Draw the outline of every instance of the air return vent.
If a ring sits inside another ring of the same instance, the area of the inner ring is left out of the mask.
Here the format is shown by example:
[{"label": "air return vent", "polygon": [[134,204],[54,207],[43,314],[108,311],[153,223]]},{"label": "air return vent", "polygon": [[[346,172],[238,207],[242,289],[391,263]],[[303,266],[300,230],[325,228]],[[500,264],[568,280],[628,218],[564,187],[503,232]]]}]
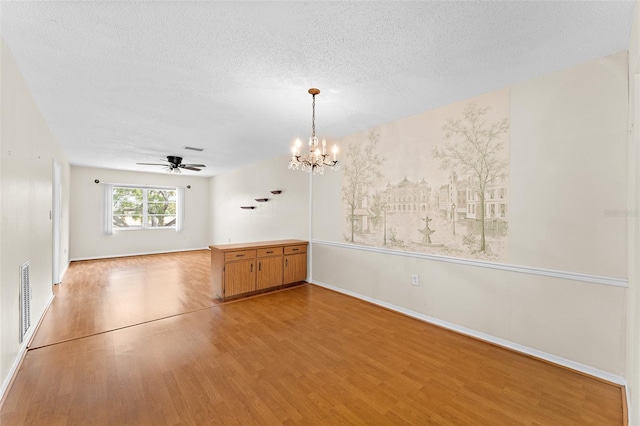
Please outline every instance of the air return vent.
[{"label": "air return vent", "polygon": [[31,325],[31,311],[30,306],[31,298],[30,275],[30,260],[21,265],[20,268],[20,284],[19,305],[20,319],[19,342],[22,343],[25,336]]},{"label": "air return vent", "polygon": [[200,152],[204,151],[204,148],[194,147],[188,146],[184,146],[183,149],[188,150]]}]

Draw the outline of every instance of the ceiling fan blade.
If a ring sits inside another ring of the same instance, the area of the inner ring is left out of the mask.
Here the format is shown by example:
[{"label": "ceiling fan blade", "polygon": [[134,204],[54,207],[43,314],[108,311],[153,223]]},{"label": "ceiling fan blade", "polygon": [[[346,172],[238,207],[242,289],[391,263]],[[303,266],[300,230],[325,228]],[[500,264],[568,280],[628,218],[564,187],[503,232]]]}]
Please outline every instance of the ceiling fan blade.
[{"label": "ceiling fan blade", "polygon": [[138,165],[150,165],[163,166],[167,166],[167,164],[153,163],[135,163]]},{"label": "ceiling fan blade", "polygon": [[200,171],[201,169],[195,167],[191,167],[186,165],[180,165],[179,167],[184,169],[196,171]]},{"label": "ceiling fan blade", "polygon": [[206,167],[206,165],[202,164],[181,164],[181,166],[190,167]]}]

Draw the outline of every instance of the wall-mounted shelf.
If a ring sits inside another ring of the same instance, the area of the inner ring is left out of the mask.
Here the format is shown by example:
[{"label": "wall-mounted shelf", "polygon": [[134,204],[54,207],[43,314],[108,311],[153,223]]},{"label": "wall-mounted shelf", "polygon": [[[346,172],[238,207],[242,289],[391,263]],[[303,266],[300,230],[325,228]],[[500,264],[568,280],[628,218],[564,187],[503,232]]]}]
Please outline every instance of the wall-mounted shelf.
[{"label": "wall-mounted shelf", "polygon": [[282,193],[282,191],[280,190],[274,190],[269,192],[273,193],[271,194],[278,195]]},{"label": "wall-mounted shelf", "polygon": [[255,201],[260,202],[266,202],[270,199],[266,198],[258,198],[256,199],[255,200]]},{"label": "wall-mounted shelf", "polygon": [[244,209],[254,209],[257,207],[255,206],[242,206],[239,208]]}]

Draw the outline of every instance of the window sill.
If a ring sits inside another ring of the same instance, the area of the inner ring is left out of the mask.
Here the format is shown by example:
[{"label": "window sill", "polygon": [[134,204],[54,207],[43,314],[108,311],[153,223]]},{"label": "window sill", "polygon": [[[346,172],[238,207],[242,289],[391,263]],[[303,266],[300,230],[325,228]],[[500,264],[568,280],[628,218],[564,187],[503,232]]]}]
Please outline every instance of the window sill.
[{"label": "window sill", "polygon": [[133,228],[135,227],[127,228],[117,228],[113,227],[113,232],[118,232],[122,231],[125,232],[142,231],[146,231],[165,230],[169,230],[176,231],[176,227],[164,227],[144,228]]}]

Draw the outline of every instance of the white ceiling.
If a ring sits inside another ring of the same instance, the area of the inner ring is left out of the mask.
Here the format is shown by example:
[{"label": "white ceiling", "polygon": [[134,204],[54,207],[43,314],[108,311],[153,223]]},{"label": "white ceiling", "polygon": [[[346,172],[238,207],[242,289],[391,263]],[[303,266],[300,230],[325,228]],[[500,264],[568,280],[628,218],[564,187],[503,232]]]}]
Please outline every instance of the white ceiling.
[{"label": "white ceiling", "polygon": [[[294,137],[309,138],[312,100],[306,89],[317,86],[322,92],[317,98],[316,121],[319,137],[339,137],[624,50],[629,46],[634,1],[363,2],[48,2],[0,2],[1,32],[46,120],[73,165],[160,172],[161,167],[137,166],[135,162],[155,162],[169,155],[182,155],[186,162],[203,162],[208,166],[199,175],[210,176],[239,166],[288,152]],[[181,149],[185,145],[206,148],[202,154]]]}]

